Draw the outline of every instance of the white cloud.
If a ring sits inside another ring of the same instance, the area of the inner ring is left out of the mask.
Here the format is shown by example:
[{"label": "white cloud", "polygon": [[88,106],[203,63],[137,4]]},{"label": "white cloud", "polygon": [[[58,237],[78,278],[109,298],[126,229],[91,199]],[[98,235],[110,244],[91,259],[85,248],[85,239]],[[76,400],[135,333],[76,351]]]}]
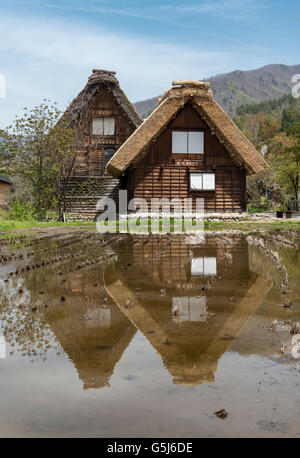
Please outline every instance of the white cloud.
[{"label": "white cloud", "polygon": [[178,7],[179,11],[190,13],[211,14],[224,17],[229,19],[242,20],[247,20],[251,19],[254,14],[262,10],[270,7],[269,0],[214,0],[216,1],[203,0],[202,2],[192,3],[184,6]]},{"label": "white cloud", "polygon": [[[143,5],[141,9],[133,8],[128,8],[128,4],[123,7],[111,7],[111,3],[106,4],[101,2],[100,3],[86,0],[84,3],[80,2],[79,4],[72,2],[72,4],[64,2],[56,2],[46,3],[42,5],[46,8],[55,9],[67,11],[75,11],[89,13],[98,13],[109,14],[147,20],[154,21],[177,24],[176,22],[167,20],[166,18],[161,16],[159,13],[164,6],[159,6],[158,9],[152,7],[148,8]],[[155,11],[157,14],[155,15]]]}]

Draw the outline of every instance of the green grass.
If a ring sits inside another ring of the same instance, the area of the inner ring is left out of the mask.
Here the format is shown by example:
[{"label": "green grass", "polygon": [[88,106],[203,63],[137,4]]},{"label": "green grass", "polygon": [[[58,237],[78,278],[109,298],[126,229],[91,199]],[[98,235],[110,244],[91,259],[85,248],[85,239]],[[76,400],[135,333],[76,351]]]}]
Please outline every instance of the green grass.
[{"label": "green grass", "polygon": [[300,229],[300,221],[293,221],[287,220],[285,221],[267,221],[261,222],[257,221],[231,222],[205,222],[205,229],[224,228],[263,228],[277,228]]},{"label": "green grass", "polygon": [[[204,221],[204,230],[216,230],[237,229],[242,230],[265,229],[274,229],[279,228],[281,229],[300,230],[300,221],[287,220],[281,221],[266,221],[262,222],[260,221],[243,220],[239,221],[224,221],[212,222]],[[119,225],[119,221],[109,221],[104,225],[108,228],[109,226],[114,229],[118,231]],[[145,229],[145,231],[140,231],[147,233],[148,231],[148,224],[150,224],[150,219],[144,220],[142,225]],[[171,217],[170,229],[170,233],[174,232],[173,227],[174,220]],[[141,226],[137,223],[137,227]],[[130,221],[134,224],[133,220]]]},{"label": "green grass", "polygon": [[[300,230],[300,221],[285,220],[283,221],[266,222],[252,221],[219,222],[209,222],[205,221],[204,226],[205,230],[236,229],[244,230],[251,229],[276,229],[274,228]],[[29,221],[5,220],[0,222],[0,232],[4,232],[17,230],[50,227],[72,227],[81,226],[96,227],[96,223],[91,221],[69,221],[64,223],[55,221],[51,222],[42,222],[33,220]],[[119,228],[119,221],[116,222],[116,227]],[[114,228],[114,222],[112,221],[110,223]],[[172,231],[172,220],[171,222],[171,233]]]},{"label": "green grass", "polygon": [[0,232],[17,230],[37,228],[50,227],[63,227],[84,226],[95,226],[95,222],[87,221],[81,221],[59,222],[42,222],[33,220],[29,221],[8,220],[6,221],[0,221]]}]

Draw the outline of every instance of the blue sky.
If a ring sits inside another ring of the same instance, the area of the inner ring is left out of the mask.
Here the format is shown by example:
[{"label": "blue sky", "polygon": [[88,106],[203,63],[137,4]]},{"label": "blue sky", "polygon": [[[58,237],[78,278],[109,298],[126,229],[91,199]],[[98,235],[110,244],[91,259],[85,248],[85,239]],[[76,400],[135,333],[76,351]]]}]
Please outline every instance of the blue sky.
[{"label": "blue sky", "polygon": [[116,70],[121,85],[132,102],[154,96],[169,88],[173,79],[198,79],[238,69],[248,70],[272,63],[299,64],[299,34],[300,2],[296,0],[195,0],[43,0],[0,0],[0,74],[6,78],[6,99],[0,98],[0,126],[4,127],[26,106],[33,106],[45,98],[57,101],[62,110],[82,88],[93,68],[104,68]]}]

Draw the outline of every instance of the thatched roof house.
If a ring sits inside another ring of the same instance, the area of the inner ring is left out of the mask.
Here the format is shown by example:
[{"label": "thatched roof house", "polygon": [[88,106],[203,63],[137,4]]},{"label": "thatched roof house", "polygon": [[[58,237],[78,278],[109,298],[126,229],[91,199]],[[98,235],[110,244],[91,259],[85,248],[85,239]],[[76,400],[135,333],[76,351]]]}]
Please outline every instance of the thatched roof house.
[{"label": "thatched roof house", "polygon": [[264,159],[214,99],[209,82],[189,81],[175,81],[172,88],[167,91],[152,114],[143,122],[119,149],[107,165],[107,170],[114,178],[124,175],[127,188],[130,192],[130,197],[143,197],[147,199],[154,197],[203,197],[205,201],[205,209],[209,211],[241,211],[246,209],[245,176],[263,171],[268,166]]},{"label": "thatched roof house", "polygon": [[94,217],[96,202],[101,195],[117,195],[118,187],[118,181],[107,175],[105,169],[106,165],[115,152],[141,124],[142,120],[120,86],[114,71],[94,69],[85,86],[69,106],[63,117],[74,126],[77,133],[78,148],[74,167],[67,191],[69,198],[69,211],[79,217],[83,216]]}]

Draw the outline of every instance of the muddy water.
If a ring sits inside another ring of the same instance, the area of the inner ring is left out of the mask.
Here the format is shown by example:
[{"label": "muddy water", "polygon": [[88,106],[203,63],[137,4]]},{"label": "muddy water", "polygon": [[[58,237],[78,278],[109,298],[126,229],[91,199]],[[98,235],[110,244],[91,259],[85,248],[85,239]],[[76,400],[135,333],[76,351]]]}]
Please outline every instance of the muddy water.
[{"label": "muddy water", "polygon": [[[0,277],[1,304],[0,309],[0,436],[179,437],[298,437],[300,433],[300,335],[297,323],[300,319],[300,255],[298,233],[283,232],[243,234],[235,233],[207,233],[204,241],[182,236],[100,237],[95,232],[81,230],[53,233],[49,230],[29,237],[1,238]],[[214,413],[222,408],[228,412],[227,419],[220,419]]]}]

